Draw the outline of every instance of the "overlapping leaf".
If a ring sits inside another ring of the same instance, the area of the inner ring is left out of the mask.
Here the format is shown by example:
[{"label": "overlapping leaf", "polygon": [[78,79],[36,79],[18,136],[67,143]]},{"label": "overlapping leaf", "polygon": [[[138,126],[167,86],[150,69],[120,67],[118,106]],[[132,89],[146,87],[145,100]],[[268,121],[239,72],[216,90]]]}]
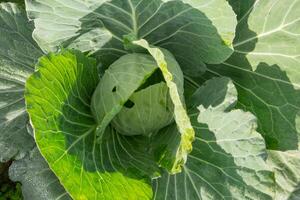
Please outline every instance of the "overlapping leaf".
[{"label": "overlapping leaf", "polygon": [[126,104],[118,114],[112,121],[113,126],[121,133],[129,135],[139,135],[141,134],[150,137],[162,128],[168,125],[174,121],[173,116],[173,109],[174,107],[170,99],[167,84],[161,81],[146,88],[136,92],[131,96],[129,101],[133,104],[126,107]]},{"label": "overlapping leaf", "polygon": [[299,121],[300,103],[300,53],[300,43],[299,30],[300,20],[299,16],[300,0],[295,0],[288,3],[284,1],[261,0],[247,2],[241,1],[230,1],[238,14],[239,21],[234,45],[235,53],[225,62],[221,65],[209,67],[209,71],[217,75],[223,75],[231,77],[237,87],[239,95],[239,107],[249,111],[256,115],[258,119],[258,131],[264,136],[268,149],[281,150],[295,150],[299,148],[299,136],[300,125]]},{"label": "overlapping leaf", "polygon": [[[141,85],[147,81],[147,80],[158,68],[154,60],[149,55],[137,54],[129,54],[122,57],[112,64],[106,71],[94,92],[91,106],[93,114],[98,124],[97,131],[99,134],[103,132],[107,126],[111,121],[121,110],[126,102]],[[136,135],[134,132],[130,133],[127,132],[128,135]],[[142,134],[141,132],[136,134]],[[126,117],[130,117],[129,115]]]},{"label": "overlapping leaf", "polygon": [[[160,132],[157,136],[155,143],[157,143],[158,149],[165,149],[166,153],[159,156],[159,162],[162,166],[167,168],[171,174],[180,172],[182,167],[186,162],[188,153],[192,151],[192,143],[194,139],[195,133],[188,116],[185,108],[183,84],[183,75],[180,67],[172,55],[167,51],[156,47],[150,46],[146,40],[139,40],[132,43],[147,49],[147,50],[155,60],[158,66],[161,71],[165,81],[169,89],[170,98],[174,106],[174,117],[176,124],[178,130],[175,129],[173,133],[168,131]],[[162,138],[166,139],[166,134],[172,139],[162,140]],[[181,137],[174,137],[179,131]],[[163,133],[165,136],[161,136]],[[170,137],[171,133],[173,137]],[[169,141],[173,140],[173,142]]]},{"label": "overlapping leaf", "polygon": [[52,54],[41,58],[38,66],[38,70],[30,77],[26,83],[26,97],[27,109],[31,118],[34,129],[36,141],[41,152],[65,188],[74,199],[150,199],[152,196],[152,190],[149,184],[151,177],[156,177],[158,172],[154,159],[151,155],[147,153],[148,141],[141,137],[137,137],[133,138],[122,136],[109,127],[107,128],[100,141],[97,140],[96,129],[97,124],[92,115],[90,105],[92,95],[97,85],[99,80],[94,59],[87,58],[78,51],[64,51],[56,55]]},{"label": "overlapping leaf", "polygon": [[[169,50],[180,64],[186,75],[196,76],[206,70],[206,64],[210,64],[205,79],[215,76],[230,76],[237,90],[227,77],[209,81],[192,96],[189,105],[192,128],[185,113],[182,78],[178,79],[175,72],[168,73],[169,60],[164,60],[164,50],[154,49],[142,42],[156,60],[146,58],[128,74],[131,63],[127,66],[121,83],[105,85],[95,99],[100,106],[91,111],[90,105],[92,94],[99,81],[94,61],[75,51],[66,51],[41,58],[37,72],[28,80],[26,99],[38,145],[50,166],[64,186],[74,199],[152,199],[152,191],[150,187],[150,177],[158,177],[159,170],[154,160],[174,174],[178,172],[183,163],[187,160],[181,174],[171,175],[164,173],[162,177],[153,181],[154,199],[299,199],[299,151],[280,152],[275,150],[299,150],[300,110],[300,61],[299,16],[300,0],[294,0],[290,2],[269,0],[229,1],[237,15],[238,22],[234,44],[234,54],[224,62],[232,53],[232,44],[236,19],[226,0],[155,0],[151,1],[139,0],[88,0],[90,1],[26,0],[28,14],[35,24],[34,38],[44,51],[56,51],[62,46],[92,53],[104,69],[123,55],[135,50],[123,48],[123,37],[129,34],[136,39],[147,39],[149,43]],[[20,157],[33,146],[33,141],[26,133],[27,117],[23,100],[24,82],[33,71],[33,64],[42,53],[31,38],[32,25],[21,10],[13,4],[0,4],[0,161]],[[25,199],[34,191],[36,199],[69,198],[61,186],[48,187],[46,177],[58,182],[35,148],[32,154],[13,164],[11,170],[13,179],[22,181]],[[148,112],[140,113],[146,100],[151,100],[149,106],[154,109],[168,108],[164,110],[157,110],[156,115],[164,116],[162,120],[148,118],[158,127],[154,128],[142,120]],[[166,81],[140,90],[141,85],[157,68],[157,64],[162,71]],[[164,127],[150,138],[121,136],[113,127],[135,135],[140,132],[154,132]],[[132,88],[128,89],[129,77],[149,63],[151,67],[138,80],[134,79]],[[176,123],[163,127],[173,121],[168,105],[167,84],[175,109]],[[192,153],[187,156],[191,148],[192,134],[184,134],[186,128],[196,129],[196,137]],[[123,107],[127,100],[136,103],[132,110]],[[128,114],[133,114],[129,127],[123,129]],[[264,139],[256,132],[257,125],[270,150],[267,157]],[[110,83],[114,83],[116,74],[110,67]],[[253,113],[234,109],[238,91],[238,107]],[[110,93],[124,96],[119,99],[109,97]],[[190,77],[185,78],[190,85],[196,85]],[[41,187],[37,190],[31,179],[39,183]],[[31,167],[41,170],[41,174],[35,174]],[[32,171],[21,171],[24,165]],[[126,63],[122,59],[118,65]],[[132,128],[138,132],[133,133]]]},{"label": "overlapping leaf", "polygon": [[235,15],[231,8],[225,0],[202,0],[198,1],[186,0],[155,0],[151,1],[139,0],[114,0],[110,1],[106,0],[93,0],[87,1],[79,0],[75,1],[71,0],[60,1],[56,0],[26,0],[26,7],[29,17],[34,20],[36,28],[34,32],[34,37],[41,47],[46,51],[56,51],[60,45],[71,48],[76,48],[82,51],[87,51],[96,52],[95,56],[107,67],[114,61],[122,55],[127,53],[123,47],[123,36],[129,34],[133,34],[136,38],[147,39],[151,44],[166,48],[172,52],[182,67],[183,71],[192,75],[197,75],[205,70],[205,63],[220,63],[230,56],[232,52],[232,41],[234,37],[234,31],[236,23]]},{"label": "overlapping leaf", "polygon": [[11,3],[1,3],[0,6],[0,162],[4,162],[13,158],[19,158],[24,156],[25,152],[31,149],[34,144],[33,140],[27,132],[26,127],[28,120],[24,102],[24,87],[26,79],[33,71],[36,60],[41,55],[41,51],[32,38],[31,35],[33,28],[33,24],[27,21],[26,13],[16,5]]},{"label": "overlapping leaf", "polygon": [[228,78],[211,79],[196,92],[189,103],[190,107],[190,115],[192,119],[192,123],[196,131],[196,140],[193,144],[193,151],[188,157],[188,161],[184,168],[183,172],[172,176],[167,173],[160,179],[154,180],[153,185],[155,193],[154,199],[189,199],[193,200],[206,199],[273,199],[274,193],[274,189],[273,174],[270,168],[266,165],[265,160],[267,155],[263,138],[255,131],[256,127],[256,119],[252,114],[238,110],[231,110],[237,100],[237,92],[234,86]]}]

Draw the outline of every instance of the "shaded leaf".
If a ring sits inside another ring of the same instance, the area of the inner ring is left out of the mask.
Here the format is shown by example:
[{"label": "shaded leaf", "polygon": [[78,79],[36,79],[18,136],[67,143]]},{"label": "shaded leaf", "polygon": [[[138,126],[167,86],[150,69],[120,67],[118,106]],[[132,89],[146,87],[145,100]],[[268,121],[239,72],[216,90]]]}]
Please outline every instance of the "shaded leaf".
[{"label": "shaded leaf", "polygon": [[256,127],[256,120],[254,116],[248,112],[244,112],[240,110],[231,110],[232,106],[237,102],[237,92],[232,82],[227,78],[215,78],[207,82],[197,91],[189,102],[190,108],[190,116],[196,132],[196,139],[193,145],[193,151],[189,154],[187,163],[184,167],[183,172],[172,176],[166,173],[160,178],[153,181],[153,189],[155,192],[155,199],[228,199],[273,199],[274,193],[274,185],[273,174],[270,168],[266,165],[265,160],[267,155],[263,138],[255,131]]},{"label": "shaded leaf", "polygon": [[24,200],[71,200],[71,199],[59,182],[57,178],[50,169],[48,165],[44,159],[40,154],[38,149],[34,148],[29,155],[18,161],[14,161],[9,170],[9,174],[11,179],[16,182],[22,182],[22,193]]},{"label": "shaded leaf", "polygon": [[28,117],[25,109],[24,98],[24,87],[26,79],[33,71],[35,63],[38,57],[41,56],[41,52],[39,48],[33,40],[31,36],[33,28],[33,24],[28,21],[25,12],[15,4],[9,3],[1,3],[0,6],[0,162],[4,162],[13,158],[17,159],[23,157],[27,151],[31,149],[34,145],[34,142],[31,136],[27,134],[26,125],[28,121]]},{"label": "shaded leaf", "polygon": [[250,111],[255,114],[258,120],[258,131],[264,136],[268,148],[275,150],[297,150],[299,147],[299,135],[300,125],[299,121],[300,103],[300,72],[299,68],[300,58],[299,54],[300,50],[299,27],[300,21],[299,16],[300,0],[295,0],[288,3],[283,1],[261,0],[245,2],[239,1],[232,4],[236,12],[240,15],[234,45],[235,53],[226,61],[221,65],[209,66],[209,71],[216,75],[231,77],[238,90],[239,96],[239,100],[238,107]]},{"label": "shaded leaf", "polygon": [[103,63],[106,68],[114,61],[124,54],[128,53],[123,46],[123,36],[132,34],[139,39],[146,39],[151,44],[165,48],[172,52],[182,67],[184,72],[195,76],[205,71],[205,63],[220,63],[229,57],[232,52],[232,41],[234,37],[236,22],[235,15],[231,8],[226,1],[222,0],[199,1],[185,0],[155,0],[151,1],[137,0],[114,0],[110,1],[106,0],[88,0],[90,1],[79,0],[75,1],[71,0],[60,1],[54,0],[26,0],[26,7],[29,18],[34,20],[35,25],[34,37],[44,51],[55,51],[61,46],[69,48],[76,48],[82,51],[89,51],[95,54],[99,61]]}]

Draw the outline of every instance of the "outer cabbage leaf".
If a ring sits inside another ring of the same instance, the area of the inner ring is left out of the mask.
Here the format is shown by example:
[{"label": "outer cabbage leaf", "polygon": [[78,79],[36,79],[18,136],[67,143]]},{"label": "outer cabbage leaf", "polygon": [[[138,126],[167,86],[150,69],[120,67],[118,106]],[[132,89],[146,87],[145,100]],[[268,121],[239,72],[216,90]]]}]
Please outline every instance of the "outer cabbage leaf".
[{"label": "outer cabbage leaf", "polygon": [[246,2],[242,1],[230,1],[238,15],[239,20],[234,45],[235,53],[225,62],[221,65],[209,66],[209,71],[216,75],[227,76],[231,77],[237,87],[239,95],[239,100],[238,107],[250,111],[257,116],[258,122],[258,131],[264,136],[268,149],[281,150],[295,150],[299,148],[300,120],[299,114],[300,110],[300,67],[300,36],[300,20],[299,16],[300,0],[293,0],[288,3],[285,1],[261,0]]},{"label": "outer cabbage leaf", "polygon": [[79,0],[75,1],[69,0],[60,1],[56,0],[26,0],[26,7],[29,18],[34,20],[36,28],[33,35],[36,40],[43,50],[47,51],[55,51],[61,46],[68,48],[77,48],[82,51],[90,51],[107,67],[114,61],[122,55],[128,53],[123,47],[123,35],[132,34],[141,39],[147,39],[151,44],[163,47],[171,51],[174,55],[182,67],[184,72],[193,75],[201,74],[205,69],[205,63],[220,63],[229,57],[232,52],[232,41],[234,37],[236,22],[235,15],[231,8],[225,0],[202,0],[198,1],[188,0],[155,0],[151,1],[139,0],[88,0],[90,1]]},{"label": "outer cabbage leaf", "polygon": [[62,187],[57,178],[49,168],[48,164],[47,164],[37,148],[34,148],[29,155],[20,160],[13,162],[9,170],[9,175],[12,180],[16,182],[22,182],[22,195],[25,200],[71,200],[71,199],[63,187]]},{"label": "outer cabbage leaf", "polygon": [[77,51],[64,51],[58,54],[52,54],[42,57],[37,66],[37,71],[26,81],[26,92],[25,96],[27,107],[34,130],[35,138],[39,149],[51,168],[67,191],[73,199],[150,199],[152,196],[152,191],[150,183],[150,177],[156,177],[158,172],[157,166],[152,156],[147,153],[148,141],[143,138],[139,137],[134,138],[122,136],[109,127],[106,130],[101,140],[97,142],[95,130],[97,125],[92,115],[90,105],[92,95],[99,81],[97,69],[94,59],[85,57],[83,54]]},{"label": "outer cabbage leaf", "polygon": [[28,121],[28,117],[25,109],[24,98],[24,87],[26,79],[33,71],[34,65],[37,59],[41,55],[41,51],[37,46],[31,36],[33,28],[33,24],[27,21],[26,13],[16,5],[11,3],[1,3],[0,6],[0,162],[4,162],[13,158],[15,159],[23,157],[26,151],[30,150],[34,146],[34,141],[28,133],[27,135],[26,125]]},{"label": "outer cabbage leaf", "polygon": [[298,151],[289,151],[283,152],[271,150],[272,151],[268,151],[268,165],[272,167],[275,173],[276,189],[275,200],[294,200],[299,199],[300,174],[300,168],[299,170],[300,162],[300,152]]},{"label": "outer cabbage leaf", "polygon": [[[194,139],[195,133],[188,116],[185,108],[183,83],[183,75],[179,65],[178,64],[172,54],[165,50],[155,47],[150,46],[146,40],[140,40],[136,41],[133,41],[133,44],[138,45],[148,50],[148,52],[152,55],[161,71],[164,78],[169,89],[169,94],[172,102],[174,106],[174,116],[178,131],[181,134],[180,137],[176,137],[177,146],[174,148],[174,142],[168,144],[165,148],[167,152],[172,151],[175,155],[166,154],[162,154],[159,159],[159,163],[164,167],[167,167],[171,174],[180,172],[182,167],[186,162],[188,153],[192,151],[192,143]],[[158,133],[159,141],[161,140],[161,135],[160,137]],[[175,131],[173,135],[177,133]],[[171,162],[169,161],[171,158]]]},{"label": "outer cabbage leaf", "polygon": [[193,151],[189,154],[187,162],[183,169],[183,172],[172,176],[166,173],[160,178],[153,181],[153,186],[155,193],[154,199],[188,199],[192,200],[207,199],[273,199],[274,195],[274,185],[273,174],[271,170],[266,164],[265,160],[267,156],[264,141],[261,135],[255,131],[256,127],[256,119],[251,113],[238,110],[231,110],[237,101],[237,92],[232,82],[227,78],[214,78],[206,83],[196,91],[188,104],[190,109],[189,115],[192,119],[192,123],[196,131],[196,139],[193,145]]}]

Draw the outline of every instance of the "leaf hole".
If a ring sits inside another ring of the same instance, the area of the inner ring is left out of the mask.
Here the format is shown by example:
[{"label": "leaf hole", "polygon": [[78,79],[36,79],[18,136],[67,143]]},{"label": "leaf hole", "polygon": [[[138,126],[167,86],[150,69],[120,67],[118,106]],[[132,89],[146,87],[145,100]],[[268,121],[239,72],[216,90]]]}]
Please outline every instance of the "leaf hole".
[{"label": "leaf hole", "polygon": [[117,86],[113,87],[112,92],[116,92],[116,87]]},{"label": "leaf hole", "polygon": [[131,108],[135,105],[134,102],[133,102],[130,100],[128,100],[124,105],[125,107],[130,109]]}]

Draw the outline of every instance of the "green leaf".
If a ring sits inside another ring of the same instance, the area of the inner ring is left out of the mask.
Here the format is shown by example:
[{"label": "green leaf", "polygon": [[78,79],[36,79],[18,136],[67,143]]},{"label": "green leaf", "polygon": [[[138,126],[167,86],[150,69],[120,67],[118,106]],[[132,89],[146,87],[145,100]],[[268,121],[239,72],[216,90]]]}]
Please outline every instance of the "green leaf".
[{"label": "green leaf", "polygon": [[[97,132],[99,135],[103,133],[111,121],[121,110],[126,102],[139,87],[157,70],[157,66],[154,60],[149,55],[137,54],[129,54],[122,57],[115,62],[108,68],[103,76],[100,81],[93,95],[92,100],[91,108],[94,116],[98,125]],[[127,135],[131,135],[142,134],[140,133],[132,133],[128,132],[124,133],[123,134]]]},{"label": "green leaf", "polygon": [[300,171],[299,167],[300,163],[300,152],[298,151],[288,151],[284,152],[272,150],[268,151],[268,165],[272,167],[274,171],[275,175],[276,187],[276,194],[274,199],[277,200],[289,200],[298,199],[299,197],[300,196],[295,193],[299,192],[300,178]]},{"label": "green leaf", "polygon": [[34,129],[35,138],[39,149],[53,171],[72,198],[81,200],[90,199],[151,199],[152,195],[152,191],[150,183],[150,177],[156,177],[159,171],[153,157],[147,152],[148,142],[144,137],[125,137],[115,132],[112,128],[108,127],[105,132],[100,142],[97,142],[97,136],[95,130],[97,125],[92,115],[90,104],[92,95],[99,81],[95,60],[91,58],[87,58],[81,53],[77,51],[64,51],[58,54],[50,54],[41,58],[38,64],[37,71],[26,81],[26,92],[25,96],[27,107]]},{"label": "green leaf", "polygon": [[[150,46],[146,40],[140,40],[132,42],[148,50],[155,60],[158,66],[162,73],[167,85],[169,89],[169,94],[172,102],[174,106],[174,116],[175,120],[178,130],[181,135],[179,144],[176,150],[174,157],[173,165],[169,166],[163,166],[167,167],[170,173],[176,173],[180,172],[182,167],[186,161],[188,153],[192,150],[192,143],[194,139],[194,130],[192,126],[189,118],[185,109],[184,97],[183,95],[184,91],[183,86],[183,75],[180,67],[172,55],[172,54],[165,50]],[[167,156],[162,155],[162,160],[169,159],[169,155]],[[165,162],[160,161],[161,165]],[[169,146],[165,148],[170,148]]]},{"label": "green leaf", "polygon": [[41,55],[41,51],[33,40],[31,36],[33,28],[33,24],[27,21],[26,13],[15,4],[9,3],[1,3],[0,6],[0,162],[4,162],[13,158],[16,159],[23,157],[27,151],[33,147],[34,142],[31,136],[27,134],[26,125],[28,121],[28,117],[25,109],[24,98],[24,87],[26,79],[33,71],[36,60]]},{"label": "green leaf", "polygon": [[198,89],[189,102],[190,111],[189,112],[192,119],[192,123],[196,131],[196,139],[193,145],[193,151],[189,154],[187,162],[183,169],[183,172],[172,176],[166,173],[159,179],[153,180],[153,186],[155,193],[154,199],[190,199],[192,200],[205,199],[272,199],[274,195],[274,185],[273,174],[270,168],[266,165],[265,160],[267,156],[264,141],[260,134],[255,131],[256,127],[256,120],[254,116],[248,112],[244,112],[240,110],[230,110],[237,101],[237,92],[232,82],[227,78],[215,78],[205,83],[202,87]]},{"label": "green leaf", "polygon": [[175,174],[181,172],[182,168],[182,167],[186,161],[187,160],[183,160],[186,159],[183,154],[188,154],[188,151],[183,152],[179,152],[181,151],[180,149],[182,145],[182,138],[176,123],[173,123],[168,126],[160,130],[157,134],[153,135],[151,139],[152,141],[152,145],[153,153],[158,164],[162,167],[166,169],[167,169],[168,173],[173,174]]},{"label": "green leaf", "polygon": [[146,88],[134,93],[129,99],[133,107],[123,107],[116,117],[112,121],[113,126],[121,133],[125,133],[128,135],[137,135],[141,134],[146,136],[150,136],[174,121],[173,116],[173,109],[174,107],[170,99],[167,85],[162,82],[150,86]]},{"label": "green leaf", "polygon": [[299,114],[300,110],[300,67],[299,69],[300,58],[299,54],[300,50],[299,28],[300,22],[299,18],[300,0],[295,0],[288,3],[284,1],[263,0],[251,1],[245,4],[242,0],[232,4],[239,15],[239,21],[237,29],[237,36],[234,42],[235,53],[226,61],[221,65],[209,66],[209,71],[214,74],[218,75],[231,77],[238,90],[239,96],[239,100],[238,107],[251,112],[257,116],[258,122],[258,130],[265,138],[268,149],[279,150],[299,150],[300,120]]},{"label": "green leaf", "polygon": [[10,167],[9,172],[10,179],[16,182],[22,183],[22,195],[25,200],[54,200],[58,199],[63,200],[71,200],[71,199],[59,182],[57,178],[53,173],[44,159],[39,152],[38,148],[34,148],[29,155],[20,160],[14,161]]},{"label": "green leaf", "polygon": [[204,0],[195,1],[189,0],[155,0],[151,1],[137,0],[114,0],[110,1],[106,0],[88,0],[90,1],[79,0],[75,1],[71,0],[60,1],[52,0],[26,0],[26,7],[29,18],[34,20],[36,28],[34,32],[34,37],[43,50],[48,51],[55,51],[61,46],[68,48],[77,48],[82,51],[88,51],[95,54],[98,59],[106,68],[117,59],[128,52],[123,48],[123,36],[130,34],[134,35],[140,39],[146,39],[151,44],[165,48],[172,52],[182,67],[184,72],[194,76],[202,73],[205,69],[205,63],[220,63],[229,57],[232,53],[232,43],[234,36],[236,22],[235,15],[231,8],[225,0],[212,0],[208,1]]}]

